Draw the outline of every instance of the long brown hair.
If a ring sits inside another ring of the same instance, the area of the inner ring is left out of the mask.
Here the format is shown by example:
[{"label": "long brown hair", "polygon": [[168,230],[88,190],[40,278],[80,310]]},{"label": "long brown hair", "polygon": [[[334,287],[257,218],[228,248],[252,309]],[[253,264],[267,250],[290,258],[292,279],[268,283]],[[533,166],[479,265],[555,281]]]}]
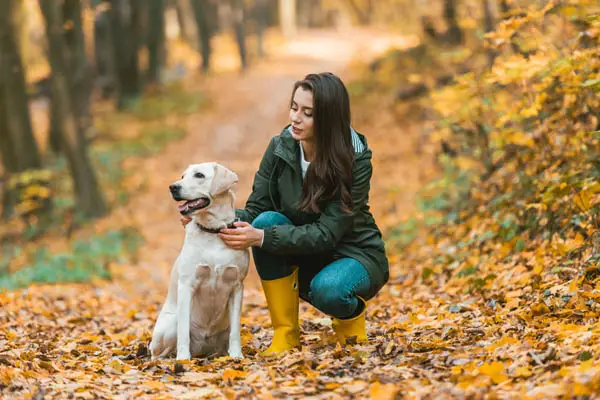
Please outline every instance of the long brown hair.
[{"label": "long brown hair", "polygon": [[353,207],[351,192],[353,180],[352,170],[354,165],[354,150],[351,137],[350,122],[351,118],[350,113],[349,95],[341,79],[332,73],[308,74],[304,79],[295,83],[290,107],[295,93],[298,88],[311,91],[313,95],[313,129],[315,140],[315,155],[307,171],[303,182],[302,195],[298,210],[308,212],[320,212],[322,206],[325,202],[339,198],[342,211],[350,213]]}]

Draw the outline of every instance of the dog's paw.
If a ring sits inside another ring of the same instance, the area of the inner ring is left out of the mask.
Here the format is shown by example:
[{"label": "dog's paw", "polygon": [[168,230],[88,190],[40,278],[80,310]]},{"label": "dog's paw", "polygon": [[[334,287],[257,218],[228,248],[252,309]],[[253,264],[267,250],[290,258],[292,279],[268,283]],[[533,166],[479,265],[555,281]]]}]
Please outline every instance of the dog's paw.
[{"label": "dog's paw", "polygon": [[237,359],[243,359],[244,357],[242,353],[241,349],[230,349],[228,352],[229,357]]},{"label": "dog's paw", "polygon": [[176,356],[176,360],[178,361],[189,360],[191,359],[191,355],[189,351],[178,351]]}]

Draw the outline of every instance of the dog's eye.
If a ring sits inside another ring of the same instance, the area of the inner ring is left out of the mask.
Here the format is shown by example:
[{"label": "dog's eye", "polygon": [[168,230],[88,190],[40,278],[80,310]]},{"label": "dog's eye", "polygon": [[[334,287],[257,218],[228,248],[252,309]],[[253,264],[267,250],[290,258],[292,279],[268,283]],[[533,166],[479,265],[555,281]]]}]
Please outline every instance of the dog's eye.
[{"label": "dog's eye", "polygon": [[194,174],[194,177],[197,178],[201,179],[205,178],[205,175],[199,172],[198,172]]}]

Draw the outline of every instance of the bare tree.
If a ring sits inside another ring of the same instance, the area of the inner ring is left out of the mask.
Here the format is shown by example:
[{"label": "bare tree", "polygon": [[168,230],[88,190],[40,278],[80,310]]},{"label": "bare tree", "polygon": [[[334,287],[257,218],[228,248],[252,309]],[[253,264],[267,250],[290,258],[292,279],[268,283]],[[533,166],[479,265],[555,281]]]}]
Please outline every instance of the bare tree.
[{"label": "bare tree", "polygon": [[256,21],[257,37],[257,54],[260,59],[265,55],[264,46],[264,31],[267,25],[269,14],[269,0],[255,0],[254,16]]},{"label": "bare tree", "polygon": [[142,34],[143,25],[142,14],[143,9],[146,0],[109,0],[110,4],[111,28],[112,40],[118,85],[119,98],[118,103],[118,108],[125,108],[132,101],[136,99],[140,96],[142,89],[142,84],[139,69],[139,61],[138,52],[143,39]]},{"label": "bare tree", "polygon": [[19,52],[18,44],[21,40],[17,36],[21,32],[12,22],[13,13],[17,9],[15,0],[5,0],[6,9],[10,12],[0,12],[0,38],[1,74],[3,98],[6,128],[0,134],[9,136],[12,144],[9,148],[16,158],[13,171],[22,171],[29,168],[39,168],[41,164],[37,144],[33,136],[28,105],[28,96],[26,90],[25,79],[21,56]]},{"label": "bare tree", "polygon": [[59,5],[55,0],[39,0],[40,7],[46,23],[46,33],[48,41],[49,59],[53,77],[52,82],[52,98],[55,103],[57,116],[61,129],[61,146],[68,162],[74,184],[77,208],[89,217],[98,217],[104,215],[107,210],[99,185],[88,154],[86,141],[79,131],[70,93],[70,85],[67,79],[68,73],[68,68],[65,61],[65,38],[62,32],[63,27],[62,23],[63,19]]},{"label": "bare tree", "polygon": [[367,0],[367,5],[365,10],[361,9],[358,5],[355,0],[347,0],[347,3],[350,7],[356,16],[360,25],[366,25],[370,24],[372,17],[374,7],[373,6],[373,0]]},{"label": "bare tree", "polygon": [[289,39],[296,35],[297,31],[297,19],[296,15],[297,7],[296,0],[279,0],[279,21],[283,35]]},{"label": "bare tree", "polygon": [[233,21],[236,40],[240,57],[241,65],[241,69],[244,70],[248,67],[248,63],[246,45],[245,22],[244,0],[230,0],[233,14]]},{"label": "bare tree", "polygon": [[116,75],[116,64],[112,30],[111,27],[111,11],[108,6],[109,4],[108,0],[91,0],[95,15],[94,26],[94,45],[95,67],[95,73],[97,78],[96,85],[100,88],[102,97],[106,100],[116,92],[118,85],[118,79]]},{"label": "bare tree", "polygon": [[182,40],[187,43],[195,49],[199,49],[198,32],[197,33],[196,23],[194,19],[194,12],[190,0],[174,0],[176,1],[175,5],[179,27],[180,27],[180,33]]},{"label": "bare tree", "polygon": [[148,5],[148,28],[147,43],[149,58],[147,77],[149,83],[158,83],[160,80],[160,73],[164,60],[165,25],[165,0],[149,0]]},{"label": "bare tree", "polygon": [[[5,172],[9,175],[30,169],[39,168],[41,164],[38,148],[32,131],[23,65],[19,44],[23,42],[24,31],[15,25],[22,10],[20,2],[13,0],[8,0],[3,3],[5,12],[0,13],[0,154]],[[2,218],[6,219],[12,214],[16,200],[15,193],[5,184],[2,196]]]},{"label": "bare tree", "polygon": [[[484,31],[487,33],[492,32],[495,28],[495,19],[490,0],[482,0],[482,5],[484,13]],[[491,68],[497,55],[497,52],[493,49],[491,47],[488,51],[488,64]]]},{"label": "bare tree", "polygon": [[212,51],[211,46],[211,40],[214,32],[212,28],[211,19],[216,17],[213,13],[213,8],[209,0],[191,0],[191,2],[197,26],[197,31],[199,39],[201,45],[202,65],[201,67],[203,72],[207,73],[210,68],[210,60]]}]

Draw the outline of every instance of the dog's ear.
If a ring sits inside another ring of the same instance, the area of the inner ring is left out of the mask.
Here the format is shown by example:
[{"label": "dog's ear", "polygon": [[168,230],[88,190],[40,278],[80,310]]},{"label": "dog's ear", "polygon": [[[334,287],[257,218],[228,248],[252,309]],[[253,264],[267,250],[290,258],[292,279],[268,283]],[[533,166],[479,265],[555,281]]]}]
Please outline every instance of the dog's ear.
[{"label": "dog's ear", "polygon": [[218,195],[230,189],[234,184],[238,182],[238,178],[236,174],[230,170],[215,162],[214,169],[214,173],[211,184],[210,192],[212,196]]}]

